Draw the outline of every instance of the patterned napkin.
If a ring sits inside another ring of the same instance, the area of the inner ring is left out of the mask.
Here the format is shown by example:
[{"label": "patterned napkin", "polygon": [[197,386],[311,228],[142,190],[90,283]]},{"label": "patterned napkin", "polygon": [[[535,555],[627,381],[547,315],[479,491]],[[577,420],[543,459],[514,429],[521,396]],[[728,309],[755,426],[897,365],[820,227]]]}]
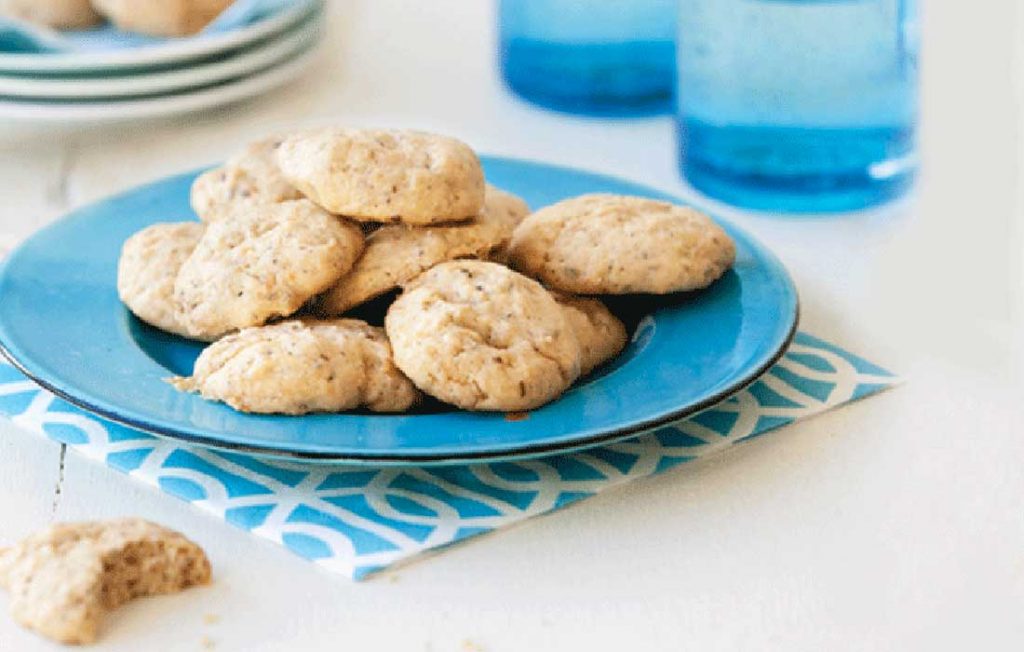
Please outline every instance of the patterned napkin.
[{"label": "patterned napkin", "polygon": [[5,361],[0,362],[0,413],[24,428],[64,443],[79,453],[188,502],[236,526],[273,541],[333,571],[357,579],[417,555],[557,509],[633,479],[657,474],[782,426],[887,388],[897,381],[889,372],[820,339],[800,332],[784,358],[750,387],[697,415],[624,442],[576,453],[523,461],[434,468],[379,468],[335,467],[263,461],[245,455],[190,448],[159,439],[91,416],[36,386]]}]

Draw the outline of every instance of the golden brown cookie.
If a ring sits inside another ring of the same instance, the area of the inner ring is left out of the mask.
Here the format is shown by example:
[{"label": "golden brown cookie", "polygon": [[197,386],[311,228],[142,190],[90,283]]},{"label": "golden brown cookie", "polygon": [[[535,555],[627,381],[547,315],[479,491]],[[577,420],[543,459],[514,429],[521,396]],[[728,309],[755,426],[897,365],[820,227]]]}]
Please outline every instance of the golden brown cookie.
[{"label": "golden brown cookie", "polygon": [[205,222],[216,221],[228,213],[241,207],[303,199],[302,194],[287,182],[277,165],[276,151],[282,140],[278,138],[269,138],[251,144],[221,166],[208,171],[196,178],[191,188],[191,204],[198,217]]},{"label": "golden brown cookie", "polygon": [[187,336],[187,330],[176,316],[174,297],[174,284],[181,266],[189,257],[203,235],[205,228],[203,224],[196,222],[155,224],[140,231],[128,238],[123,245],[118,267],[117,286],[120,298],[138,318],[164,331]]},{"label": "golden brown cookie", "polygon": [[625,326],[604,304],[597,299],[554,294],[555,298],[562,307],[580,346],[581,356],[581,376],[585,375],[603,363],[617,356],[624,349],[628,338]]},{"label": "golden brown cookie", "polygon": [[47,637],[65,644],[87,644],[96,641],[104,614],[137,597],[173,593],[191,586],[210,583],[210,564],[203,550],[177,532],[137,518],[126,518],[112,521],[58,524],[27,538],[11,548],[0,550],[0,584],[11,594],[11,612],[17,622]]},{"label": "golden brown cookie", "polygon": [[198,33],[224,11],[235,0],[91,0],[92,6],[121,30],[156,36],[184,36]]},{"label": "golden brown cookie", "polygon": [[412,281],[388,311],[384,325],[393,347],[396,365],[425,393],[467,410],[516,411],[533,409],[558,397],[579,376],[580,347],[561,307],[540,284],[494,262],[462,260],[441,263]]},{"label": "golden brown cookie", "polygon": [[[508,252],[514,230],[530,212],[529,206],[521,197],[488,184],[486,188],[484,212],[501,216],[501,223],[504,227],[501,232],[501,242],[486,254],[487,259],[507,266],[508,260]],[[510,229],[506,233],[505,228]]]},{"label": "golden brown cookie", "polygon": [[528,213],[528,206],[519,198],[488,184],[484,208],[479,216],[468,222],[453,225],[429,227],[412,227],[404,225],[387,225],[379,228],[366,237],[366,250],[350,272],[318,300],[316,311],[324,315],[339,315],[354,307],[397,287],[439,263],[459,258],[481,258],[503,252],[511,239],[513,230]]},{"label": "golden brown cookie", "polygon": [[284,140],[277,152],[278,164],[286,179],[306,196],[330,212],[364,222],[402,222],[413,226],[467,220],[479,215],[484,199],[484,176],[478,157],[467,145],[453,138],[409,130],[381,130],[325,128],[298,133]]},{"label": "golden brown cookie", "polygon": [[710,285],[733,264],[736,247],[726,232],[706,215],[688,207],[637,197],[602,194],[591,194],[569,199],[539,210],[526,218],[515,231],[510,249],[513,267],[555,289],[570,293],[591,294],[666,293],[699,289]]},{"label": "golden brown cookie", "polygon": [[192,377],[172,379],[172,383],[181,390],[199,392],[205,399],[221,401],[240,411],[258,413],[303,414],[317,412],[340,412],[363,406],[378,412],[398,412],[406,410],[418,400],[419,393],[412,384],[394,365],[390,346],[383,330],[356,319],[323,320],[291,320],[268,326],[249,328],[223,338],[206,349],[197,359]]},{"label": "golden brown cookie", "polygon": [[194,251],[182,265],[175,283],[174,295],[177,318],[191,336],[200,339],[213,339],[242,328],[264,324],[270,319],[292,315],[308,300],[328,288],[350,269],[363,249],[363,234],[356,225],[329,214],[306,200],[248,207],[210,224]]},{"label": "golden brown cookie", "polygon": [[89,0],[0,0],[0,15],[6,15],[58,29],[80,29],[93,26],[102,21],[102,17],[97,13]]}]

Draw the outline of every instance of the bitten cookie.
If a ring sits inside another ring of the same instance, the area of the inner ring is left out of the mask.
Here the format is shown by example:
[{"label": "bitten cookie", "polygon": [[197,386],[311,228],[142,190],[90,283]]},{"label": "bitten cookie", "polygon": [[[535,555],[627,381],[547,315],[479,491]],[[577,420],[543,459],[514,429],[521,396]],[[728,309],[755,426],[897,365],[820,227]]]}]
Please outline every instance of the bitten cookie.
[{"label": "bitten cookie", "polygon": [[209,225],[194,251],[182,265],[175,283],[174,294],[177,318],[192,338],[211,339],[245,327],[260,325],[273,318],[292,315],[309,299],[332,285],[351,268],[363,249],[363,234],[357,226],[327,213],[308,201],[300,200],[243,209]]},{"label": "bitten cookie", "polygon": [[242,412],[297,414],[344,411],[363,406],[377,412],[398,412],[406,410],[418,400],[419,392],[393,363],[391,348],[382,329],[357,320],[342,319],[328,321],[292,320],[269,326],[250,328],[224,338],[207,348],[197,359],[192,378],[175,378],[171,381],[179,390],[199,392],[205,399],[221,401]]},{"label": "bitten cookie", "polygon": [[93,6],[121,30],[156,36],[182,36],[194,34],[202,30],[228,7],[235,0],[91,0]]},{"label": "bitten cookie", "polygon": [[277,150],[277,161],[286,179],[306,196],[330,212],[365,222],[401,222],[416,225],[468,220],[479,214],[484,200],[484,175],[478,158],[468,146],[454,138],[408,130],[376,130],[325,128],[296,134],[286,139]]},{"label": "bitten cookie", "polygon": [[211,222],[222,218],[228,213],[241,207],[303,199],[303,195],[285,179],[276,162],[276,151],[281,142],[280,138],[270,138],[251,144],[220,167],[208,171],[197,177],[191,188],[191,205],[201,220]]},{"label": "bitten cookie", "polygon": [[439,263],[459,258],[480,258],[503,252],[511,239],[513,230],[530,211],[524,201],[516,196],[488,185],[484,207],[480,215],[469,222],[448,226],[424,227],[411,227],[404,225],[387,225],[379,228],[366,238],[366,250],[350,272],[319,299],[316,308],[318,313],[326,315],[339,315],[356,306],[399,286]]},{"label": "bitten cookie", "polygon": [[178,592],[187,587],[209,583],[211,578],[210,564],[203,550],[177,532],[137,518],[127,518],[112,521],[58,524],[27,538],[11,548],[0,550],[0,584],[11,593],[11,613],[18,623],[56,641],[67,644],[87,644],[96,641],[104,614],[136,597]]},{"label": "bitten cookie", "polygon": [[78,29],[90,27],[101,22],[102,18],[96,11],[89,0],[0,0],[0,14],[12,16],[16,18],[48,26],[57,29]]},{"label": "bitten cookie", "polygon": [[703,288],[718,279],[734,262],[736,247],[725,231],[707,216],[691,208],[637,197],[602,194],[591,194],[563,201],[537,211],[523,221],[514,234],[510,250],[512,264],[516,269],[539,280],[549,287],[571,293],[588,294],[668,293]]},{"label": "bitten cookie", "polygon": [[489,262],[464,260],[442,263],[413,280],[388,311],[384,324],[393,347],[396,364],[423,392],[467,410],[515,411],[533,409],[559,396],[579,376],[580,348],[562,310],[553,298],[540,284],[500,265]]},{"label": "bitten cookie", "polygon": [[188,335],[187,329],[179,321],[175,313],[174,302],[174,283],[180,269],[196,247],[205,230],[204,224],[195,222],[155,224],[140,231],[128,238],[123,245],[118,267],[117,286],[119,297],[138,318],[162,330],[181,335]]},{"label": "bitten cookie", "polygon": [[561,306],[580,346],[581,356],[581,376],[586,375],[596,367],[618,355],[626,345],[628,337],[624,324],[602,303],[597,299],[554,294],[555,298]]}]

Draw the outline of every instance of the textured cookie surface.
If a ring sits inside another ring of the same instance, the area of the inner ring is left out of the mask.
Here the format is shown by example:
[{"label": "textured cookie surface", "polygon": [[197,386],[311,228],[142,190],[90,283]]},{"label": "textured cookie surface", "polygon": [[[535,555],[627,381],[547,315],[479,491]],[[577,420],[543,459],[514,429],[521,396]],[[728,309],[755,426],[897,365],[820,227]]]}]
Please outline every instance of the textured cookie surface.
[{"label": "textured cookie surface", "polygon": [[278,138],[270,138],[251,144],[220,167],[205,172],[196,179],[191,190],[191,205],[202,221],[211,222],[222,218],[230,212],[240,207],[302,199],[302,194],[287,182],[277,165],[276,151],[282,140]]},{"label": "textured cookie surface", "polygon": [[540,280],[549,287],[571,293],[588,294],[666,293],[698,289],[710,285],[733,264],[736,247],[725,231],[707,216],[691,208],[637,197],[595,194],[566,200],[542,209],[528,216],[515,231],[510,249],[512,265],[517,269]]},{"label": "textured cookie surface", "polygon": [[390,346],[383,330],[358,320],[342,319],[325,321],[292,320],[268,326],[250,328],[224,338],[207,348],[197,359],[193,376],[171,381],[181,390],[198,392],[206,399],[223,401],[241,412],[301,414],[316,412],[338,412],[365,406],[374,411],[385,412],[405,411],[417,401],[419,394],[413,385],[394,365]]},{"label": "textured cookie surface", "polygon": [[140,519],[127,518],[112,521],[58,524],[29,537],[12,547],[0,551],[0,584],[10,593],[12,616],[22,625],[59,642],[71,644],[85,644],[96,641],[104,614],[135,597],[172,593],[191,586],[205,584],[211,580],[210,564],[203,550],[177,532]]},{"label": "textured cookie surface", "polygon": [[625,347],[627,340],[627,334],[624,324],[599,300],[591,298],[554,295],[561,306],[580,346],[581,358],[581,375],[585,375],[601,364],[617,356]]},{"label": "textured cookie surface", "polygon": [[196,247],[205,230],[204,225],[194,222],[156,224],[142,230],[128,238],[123,245],[118,267],[117,287],[120,298],[134,314],[142,320],[165,331],[181,335],[188,335],[187,331],[177,318],[174,306],[174,284],[180,268]]},{"label": "textured cookie surface", "polygon": [[260,325],[273,318],[292,315],[309,299],[332,285],[350,269],[362,251],[364,237],[357,226],[327,213],[305,200],[246,208],[210,224],[194,251],[182,266],[175,283],[175,302],[178,320],[192,337],[210,339],[250,326]]},{"label": "textured cookie surface", "polygon": [[0,15],[6,15],[58,29],[77,29],[89,27],[98,24],[102,19],[93,7],[90,0],[0,0]]},{"label": "textured cookie surface", "polygon": [[467,145],[453,138],[415,131],[326,128],[296,134],[286,139],[277,151],[278,163],[287,180],[309,198],[330,212],[361,221],[376,222],[401,222],[418,225],[467,220],[479,214],[484,200],[484,175],[477,156]]},{"label": "textured cookie surface", "polygon": [[530,212],[524,201],[516,196],[488,185],[484,208],[479,216],[468,222],[453,225],[429,227],[412,227],[404,225],[385,225],[367,236],[365,251],[351,271],[319,300],[316,311],[326,315],[340,315],[349,309],[399,286],[437,264],[458,258],[480,258],[505,251],[516,225]]},{"label": "textured cookie surface", "polygon": [[464,260],[442,263],[413,280],[388,311],[384,324],[393,347],[396,364],[423,392],[467,410],[528,410],[558,397],[579,376],[580,348],[563,312],[552,296],[538,283],[495,263]]},{"label": "textured cookie surface", "polygon": [[157,36],[181,36],[195,34],[201,30],[227,8],[235,0],[91,0],[93,6],[121,30]]}]

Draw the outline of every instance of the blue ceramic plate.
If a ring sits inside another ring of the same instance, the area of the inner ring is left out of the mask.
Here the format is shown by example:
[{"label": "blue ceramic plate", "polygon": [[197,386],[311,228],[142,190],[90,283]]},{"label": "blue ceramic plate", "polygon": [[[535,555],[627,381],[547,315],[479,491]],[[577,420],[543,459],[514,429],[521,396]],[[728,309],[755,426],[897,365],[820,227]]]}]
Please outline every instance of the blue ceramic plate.
[{"label": "blue ceramic plate", "polygon": [[[108,419],[153,434],[195,444],[262,455],[359,464],[421,464],[505,459],[582,448],[628,437],[706,408],[753,381],[784,352],[796,328],[798,308],[794,285],[776,258],[738,228],[725,225],[739,247],[736,267],[706,291],[657,298],[629,297],[615,299],[614,307],[632,329],[632,340],[621,357],[579,382],[559,400],[525,415],[461,412],[438,405],[424,413],[404,415],[343,414],[296,417],[247,415],[175,390],[163,380],[170,375],[188,375],[202,345],[156,331],[137,320],[119,302],[115,286],[117,261],[122,242],[132,233],[155,222],[195,219],[187,201],[194,172],[160,181],[79,210],[35,235],[9,256],[0,272],[0,341],[7,356],[30,377],[72,403]],[[599,191],[672,199],[654,190],[616,179],[532,162],[485,157],[486,176],[493,183],[523,196],[534,208],[582,193]]]}]

